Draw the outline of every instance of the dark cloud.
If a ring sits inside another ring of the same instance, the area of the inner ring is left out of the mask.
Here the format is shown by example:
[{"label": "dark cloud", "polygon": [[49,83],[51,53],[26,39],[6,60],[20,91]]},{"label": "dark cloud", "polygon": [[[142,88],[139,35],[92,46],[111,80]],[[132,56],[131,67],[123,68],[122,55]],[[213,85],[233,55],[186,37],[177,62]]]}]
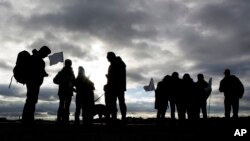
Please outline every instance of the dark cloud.
[{"label": "dark cloud", "polygon": [[58,92],[58,89],[56,88],[50,88],[46,87],[46,88],[41,89],[39,95],[39,100],[48,101],[57,101],[58,99],[58,94],[57,96]]},{"label": "dark cloud", "polygon": [[[25,92],[22,92],[22,88],[14,84],[15,82],[14,77],[13,80],[12,85],[9,89],[9,85],[4,84],[0,84],[0,95],[2,95],[2,96],[11,98],[12,97],[24,97],[26,96]],[[26,88],[25,85],[24,87]],[[20,85],[22,85],[21,83]]]},{"label": "dark cloud", "polygon": [[247,47],[250,43],[248,39],[250,35],[249,28],[249,24],[250,20],[249,15],[247,12],[250,6],[248,1],[241,1],[243,0],[237,1],[230,0],[228,1],[222,1],[213,3],[209,3],[197,9],[193,14],[189,16],[188,22],[197,26],[192,29],[195,33],[188,36],[183,40],[183,46],[186,45],[188,50],[195,51],[191,54],[201,55],[198,57],[201,58],[203,54],[206,59],[210,54],[210,58],[220,59],[225,59],[225,56],[227,56],[226,59],[236,59],[249,53],[250,49]]},{"label": "dark cloud", "polygon": [[0,100],[0,104],[1,106],[0,111],[0,115],[3,116],[21,116],[22,111],[23,107],[23,104],[25,103],[18,101],[6,101]]},{"label": "dark cloud", "polygon": [[[29,9],[18,9],[18,6],[8,1],[0,1],[1,30],[4,34],[0,38],[1,42],[20,44],[24,46],[29,50],[38,49],[43,45],[48,45],[53,52],[64,51],[65,58],[69,58],[75,61],[83,59],[88,62],[99,60],[101,56],[97,56],[92,43],[97,40],[105,44],[101,47],[103,51],[113,50],[122,55],[122,59],[126,62],[127,68],[127,82],[135,85],[136,88],[143,84],[147,84],[151,76],[156,82],[160,80],[167,74],[171,74],[175,71],[179,72],[181,78],[184,73],[190,73],[195,79],[197,73],[203,73],[205,76],[213,78],[213,83],[215,88],[214,93],[219,95],[217,90],[220,79],[224,77],[223,72],[225,68],[230,68],[235,75],[239,76],[246,85],[246,96],[243,100],[244,105],[244,109],[248,110],[249,94],[249,79],[250,59],[249,55],[250,51],[249,44],[250,46],[250,16],[249,14],[250,2],[243,0],[199,1],[172,1],[168,0],[156,1],[128,0],[130,1],[116,0],[86,0],[82,1],[76,0],[69,1],[65,0],[58,0],[54,1],[46,0],[42,2],[32,2],[33,7]],[[40,110],[45,109],[49,109],[46,104],[55,102],[57,99],[57,91],[54,87],[41,89],[40,100],[46,101]],[[20,88],[14,87],[9,90],[7,85],[0,85],[0,94],[5,97],[12,97],[23,98],[26,94]],[[136,103],[132,103],[128,102],[128,106],[132,112],[145,111],[153,112],[152,103],[148,102]],[[3,71],[11,70],[10,63],[1,61],[0,66]],[[223,110],[222,105],[216,105],[212,108],[217,112]],[[216,99],[222,103],[223,98]],[[22,4],[20,7],[25,8]],[[51,72],[56,71],[52,69]]]},{"label": "dark cloud", "polygon": [[5,1],[1,1],[0,4],[1,10],[2,8],[7,9],[12,8],[12,4],[8,1],[4,0]]},{"label": "dark cloud", "polygon": [[64,55],[65,59],[68,58],[70,59],[70,57],[83,58],[84,58],[89,61],[95,60],[97,58],[90,53],[91,49],[91,47],[89,46],[83,47],[78,45],[71,42],[66,42],[59,40],[61,39],[57,37],[52,33],[47,33],[49,32],[45,33],[43,38],[40,38],[36,40],[31,44],[27,47],[31,50],[36,49],[38,50],[44,45],[48,46],[52,51],[52,53],[62,51],[64,52]]},{"label": "dark cloud", "polygon": [[44,14],[36,13],[27,18],[24,16],[22,20],[23,26],[32,31],[36,30],[40,30],[49,31],[46,29],[51,29],[54,31],[77,32],[83,32],[95,37],[101,38],[107,42],[113,43],[117,45],[117,47],[126,45],[126,44],[130,43],[133,38],[137,37],[148,36],[147,32],[148,33],[154,33],[151,31],[139,31],[132,28],[133,25],[139,24],[143,23],[147,15],[140,11],[136,11],[136,9],[130,8],[133,4],[132,2],[116,1],[112,0],[106,1],[93,0],[89,1],[80,1],[76,0],[69,3],[65,3],[58,12],[53,12]]}]

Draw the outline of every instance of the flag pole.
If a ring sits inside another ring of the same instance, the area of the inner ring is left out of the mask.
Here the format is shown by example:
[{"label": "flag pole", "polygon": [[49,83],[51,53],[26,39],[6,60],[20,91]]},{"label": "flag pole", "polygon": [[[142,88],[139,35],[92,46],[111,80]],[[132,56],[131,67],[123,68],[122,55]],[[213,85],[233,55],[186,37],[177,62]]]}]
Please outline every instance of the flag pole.
[{"label": "flag pole", "polygon": [[209,98],[208,111],[208,117],[210,117],[210,106],[211,96],[213,95],[210,94]]}]

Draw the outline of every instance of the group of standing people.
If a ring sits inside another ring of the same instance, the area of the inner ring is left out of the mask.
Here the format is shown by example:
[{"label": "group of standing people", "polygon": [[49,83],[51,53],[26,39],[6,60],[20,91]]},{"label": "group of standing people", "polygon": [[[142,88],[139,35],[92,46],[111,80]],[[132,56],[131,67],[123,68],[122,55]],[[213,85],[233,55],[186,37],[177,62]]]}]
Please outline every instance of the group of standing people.
[{"label": "group of standing people", "polygon": [[75,123],[78,124],[80,123],[79,117],[81,112],[82,112],[82,116],[84,121],[87,124],[91,124],[93,119],[92,112],[94,105],[94,89],[95,91],[94,83],[86,77],[84,68],[81,66],[78,67],[78,74],[76,78],[75,76],[72,67],[72,62],[70,59],[66,59],[64,65],[64,66],[61,71],[59,71],[53,80],[54,83],[59,85],[58,95],[59,97],[59,106],[57,116],[57,122],[60,123],[66,123],[66,125],[69,121],[70,110],[70,106],[74,90],[76,93],[76,102],[75,119]]},{"label": "group of standing people", "polygon": [[197,74],[198,80],[199,81],[195,82],[193,80],[188,73],[184,74],[182,79],[178,77],[180,76],[178,72],[173,72],[171,76],[170,75],[166,75],[157,85],[157,87],[155,93],[155,109],[157,109],[157,120],[161,120],[165,118],[165,114],[168,107],[170,104],[171,114],[171,119],[176,119],[175,114],[176,109],[177,107],[178,119],[183,120],[187,118],[190,119],[199,119],[200,117],[200,110],[202,111],[203,117],[203,118],[207,118],[207,110],[206,108],[207,102],[206,102],[211,92],[211,91],[205,89],[208,88],[208,82],[205,81],[204,78],[203,74]]},{"label": "group of standing people", "polygon": [[[59,85],[59,89],[58,93],[60,102],[59,101],[59,106],[57,116],[57,123],[69,123],[70,105],[74,90],[76,93],[76,98],[75,123],[78,124],[80,123],[80,113],[82,113],[82,117],[84,124],[89,125],[93,123],[94,112],[95,108],[94,89],[95,91],[94,83],[86,77],[84,68],[81,66],[79,66],[78,71],[78,75],[76,79],[72,67],[72,61],[68,59],[65,61],[65,65],[62,70],[58,72],[58,73],[53,80],[54,83]],[[116,106],[117,98],[119,101],[120,109],[123,122],[126,118],[126,111],[127,111],[126,107],[124,94],[126,90],[126,66],[120,57],[117,57],[114,52],[107,52],[107,59],[110,63],[107,76],[107,83],[104,87],[105,95],[105,102],[107,109],[107,114],[105,118],[108,120],[111,118],[112,120],[116,120],[118,111]]]},{"label": "group of standing people", "polygon": [[[93,82],[87,77],[86,77],[84,68],[81,66],[78,67],[78,74],[75,78],[74,72],[72,68],[72,62],[69,58],[64,61],[64,66],[56,75],[53,79],[53,82],[59,86],[58,92],[59,100],[59,107],[57,113],[57,123],[69,124],[70,106],[72,99],[74,91],[76,94],[75,124],[80,124],[80,113],[82,116],[83,122],[87,125],[92,125],[93,121],[94,113],[94,106],[95,102],[94,97],[94,93],[95,87]],[[122,117],[122,120],[125,121],[126,117],[127,107],[126,109],[125,99],[124,95],[126,90],[126,65],[119,56],[116,56],[114,52],[107,52],[107,59],[110,63],[107,75],[107,83],[104,87],[105,95],[105,102],[107,109],[107,119],[111,118],[112,120],[116,120],[118,111],[116,105],[117,99],[119,100],[119,104]],[[41,84],[43,83],[43,79],[48,76],[45,70],[45,63],[43,59],[49,55],[52,51],[46,46],[42,46],[39,51],[33,49],[32,60],[32,68],[29,81],[26,82],[27,92],[27,97],[26,102],[23,109],[22,119],[23,123],[32,124],[34,121],[35,106],[37,102]]]},{"label": "group of standing people", "polygon": [[[157,109],[157,120],[162,121],[165,117],[166,111],[170,104],[171,119],[176,119],[175,112],[177,107],[178,119],[181,120],[187,119],[194,120],[200,119],[200,112],[203,116],[203,119],[207,119],[207,100],[210,95],[212,91],[211,84],[212,79],[210,77],[210,84],[204,79],[204,75],[200,73],[197,76],[197,80],[195,83],[188,73],[184,74],[182,80],[179,76],[178,72],[173,72],[171,76],[167,74],[159,83],[158,81],[157,87],[155,93],[155,109]],[[224,72],[225,77],[221,80],[219,88],[219,92],[224,92],[224,98],[225,117],[230,119],[231,107],[233,108],[233,118],[238,118],[239,104],[239,99],[242,98],[244,91],[244,87],[241,81],[235,75],[231,75],[229,69],[226,69]]]},{"label": "group of standing people", "polygon": [[[207,119],[207,100],[212,91],[208,87],[208,82],[204,80],[203,74],[197,74],[197,82],[194,82],[188,73],[184,74],[182,80],[179,76],[178,72],[173,72],[171,76],[167,75],[157,84],[157,88],[155,92],[155,109],[157,109],[157,119],[160,120],[165,118],[165,113],[170,104],[171,114],[171,119],[175,119],[175,112],[177,107],[178,118],[182,120],[186,119],[186,113],[188,119],[200,119],[200,112],[202,110],[203,118]],[[72,98],[74,92],[76,92],[76,97],[75,124],[80,122],[79,116],[82,111],[82,117],[86,124],[92,124],[93,120],[93,113],[95,100],[94,99],[94,89],[95,91],[94,83],[86,77],[84,68],[79,65],[77,78],[75,76],[72,67],[72,61],[68,59],[64,61],[64,67],[57,74],[52,81],[59,86],[58,95],[60,101],[57,116],[57,123],[69,123],[70,106]],[[114,52],[107,52],[107,59],[110,63],[106,76],[107,80],[107,84],[104,87],[105,102],[108,114],[106,118],[111,119],[111,121],[117,120],[117,114],[118,110],[116,104],[118,98],[122,121],[126,120],[127,109],[125,101],[126,81],[126,65],[120,57],[116,56]],[[45,70],[45,63],[43,59],[49,55],[52,51],[46,46],[42,46],[38,51],[34,49],[31,56],[31,65],[32,70],[30,70],[29,78],[26,83],[27,91],[27,98],[23,109],[22,120],[25,123],[30,123],[34,122],[34,118],[35,108],[38,98],[41,84],[42,85],[44,77],[49,76]],[[219,91],[224,93],[225,98],[224,102],[225,112],[225,117],[230,119],[231,106],[233,109],[233,117],[238,119],[239,99],[243,96],[244,90],[243,84],[241,82],[236,76],[230,74],[230,70],[226,69],[224,73],[225,77],[221,80],[220,84]]]}]

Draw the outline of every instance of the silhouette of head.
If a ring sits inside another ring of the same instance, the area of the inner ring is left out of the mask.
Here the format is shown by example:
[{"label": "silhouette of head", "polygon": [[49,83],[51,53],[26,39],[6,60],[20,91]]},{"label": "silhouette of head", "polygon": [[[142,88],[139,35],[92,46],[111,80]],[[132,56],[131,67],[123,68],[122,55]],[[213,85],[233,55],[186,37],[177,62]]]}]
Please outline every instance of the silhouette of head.
[{"label": "silhouette of head", "polygon": [[225,69],[224,74],[226,75],[224,76],[229,76],[230,74],[230,70],[229,69]]},{"label": "silhouette of head", "polygon": [[187,80],[191,79],[190,75],[187,73],[186,72],[183,76],[184,81],[185,80]]},{"label": "silhouette of head", "polygon": [[[51,52],[51,51],[47,46],[43,46],[39,49],[38,53],[39,52],[42,58],[44,58],[48,56]],[[34,53],[34,52],[33,51],[33,53]]]},{"label": "silhouette of head", "polygon": [[163,79],[164,82],[170,79],[170,75],[166,75]]},{"label": "silhouette of head", "polygon": [[204,80],[204,75],[203,74],[199,74],[197,75],[198,81],[203,80]]},{"label": "silhouette of head", "polygon": [[65,62],[65,66],[67,67],[71,67],[72,65],[72,61],[70,59],[66,59]]},{"label": "silhouette of head", "polygon": [[78,69],[78,74],[81,75],[85,75],[85,71],[83,67],[81,66],[79,66]]},{"label": "silhouette of head", "polygon": [[173,72],[172,74],[172,78],[176,78],[174,79],[179,78],[179,76],[178,72]]},{"label": "silhouette of head", "polygon": [[115,53],[113,52],[108,52],[107,54],[107,58],[109,62],[112,62],[116,57]]}]

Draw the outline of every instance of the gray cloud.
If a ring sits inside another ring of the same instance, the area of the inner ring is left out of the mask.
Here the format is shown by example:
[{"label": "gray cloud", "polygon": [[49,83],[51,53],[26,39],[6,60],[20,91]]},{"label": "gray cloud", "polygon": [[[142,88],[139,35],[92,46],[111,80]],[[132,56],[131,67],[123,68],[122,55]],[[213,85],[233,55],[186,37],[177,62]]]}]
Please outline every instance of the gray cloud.
[{"label": "gray cloud", "polygon": [[[11,88],[9,88],[9,85],[3,84],[1,84],[0,87],[0,95],[8,97],[23,97],[27,95],[23,94],[26,92],[22,92],[20,87],[16,86],[13,85],[15,84],[12,84]],[[14,79],[13,82],[11,83],[15,83],[14,81],[15,81]]]},{"label": "gray cloud", "polygon": [[7,62],[3,61],[0,61],[0,68],[5,70],[9,70],[13,69],[12,66],[10,66]]},{"label": "gray cloud", "polygon": [[[244,0],[200,1],[174,1],[170,0],[154,1],[132,0],[127,1],[117,0],[86,0],[82,1],[76,0],[69,1],[65,0],[57,0],[55,1],[45,0],[42,2],[33,2],[31,7],[28,2],[17,6],[14,2],[4,1],[0,1],[0,14],[1,20],[0,29],[3,34],[0,38],[1,42],[8,44],[9,42],[27,47],[30,51],[35,48],[37,49],[44,45],[48,45],[52,50],[52,52],[63,51],[66,57],[75,60],[95,61],[101,58],[92,52],[95,50],[91,43],[96,39],[105,44],[102,47],[103,51],[113,50],[122,55],[122,59],[126,61],[127,67],[127,82],[133,84],[137,87],[148,82],[149,77],[154,77],[155,82],[161,80],[166,74],[170,74],[174,71],[180,72],[180,76],[185,73],[189,73],[195,77],[197,73],[204,73],[204,76],[213,77],[215,87],[217,88],[219,81],[223,76],[223,72],[225,68],[230,68],[235,75],[239,76],[246,85],[246,96],[243,101],[244,105],[244,109],[248,110],[249,94],[249,72],[250,34],[249,26],[250,20],[249,14],[250,2]],[[7,89],[7,84],[0,85],[0,94],[5,97],[19,97],[23,98],[26,95],[17,86],[10,90]],[[57,101],[57,90],[52,88],[45,88],[41,90],[40,97],[42,101],[53,102]],[[152,112],[152,103],[127,103],[132,111],[147,111]],[[2,60],[0,66],[2,71],[11,70],[10,63]],[[221,106],[216,105],[214,108],[216,112],[224,109]],[[41,107],[48,109],[46,104]],[[218,98],[220,102],[223,100]],[[51,72],[56,71],[52,69]]]}]

